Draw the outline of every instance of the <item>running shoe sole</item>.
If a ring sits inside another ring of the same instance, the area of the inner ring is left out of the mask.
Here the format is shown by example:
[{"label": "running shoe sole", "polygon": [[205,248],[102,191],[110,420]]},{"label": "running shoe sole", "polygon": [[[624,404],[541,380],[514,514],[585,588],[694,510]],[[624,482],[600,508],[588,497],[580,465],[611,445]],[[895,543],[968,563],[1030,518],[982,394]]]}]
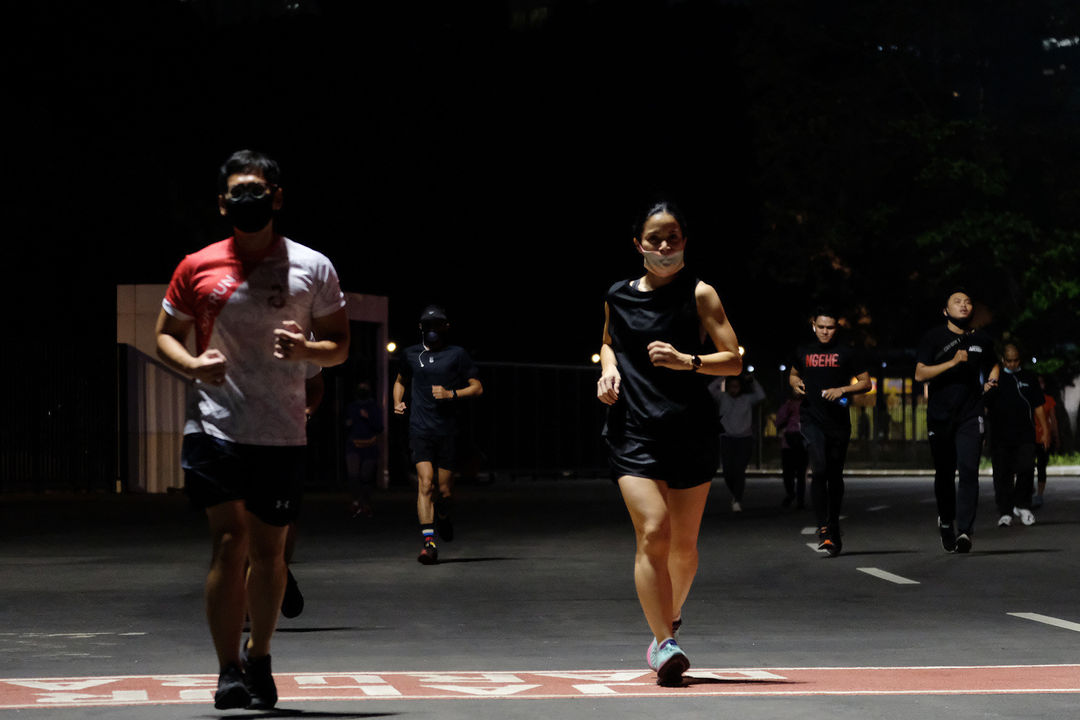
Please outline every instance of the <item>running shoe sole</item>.
[{"label": "running shoe sole", "polygon": [[690,666],[690,662],[687,656],[681,652],[672,656],[657,669],[657,684],[663,686],[682,686],[683,673],[688,670]]}]

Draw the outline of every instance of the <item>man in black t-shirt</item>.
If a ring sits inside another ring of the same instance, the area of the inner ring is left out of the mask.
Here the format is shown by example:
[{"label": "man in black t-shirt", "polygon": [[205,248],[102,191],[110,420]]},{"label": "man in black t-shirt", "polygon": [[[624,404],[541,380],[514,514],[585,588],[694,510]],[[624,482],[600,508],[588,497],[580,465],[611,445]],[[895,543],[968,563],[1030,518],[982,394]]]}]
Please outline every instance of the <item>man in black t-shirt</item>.
[{"label": "man in black t-shirt", "polygon": [[812,474],[811,495],[818,523],[819,548],[833,557],[840,553],[842,545],[839,521],[844,491],[843,471],[851,432],[849,396],[867,392],[871,387],[869,372],[856,349],[837,342],[837,316],[832,310],[817,309],[810,323],[817,341],[799,348],[789,374],[789,383],[797,397],[805,397],[800,410],[801,428]]},{"label": "man in black t-shirt", "polygon": [[1004,345],[1001,361],[1002,374],[997,384],[986,392],[985,398],[990,428],[990,441],[995,497],[1000,516],[998,527],[1009,527],[1015,515],[1025,525],[1032,525],[1035,521],[1031,508],[1034,480],[1036,422],[1042,427],[1043,443],[1049,445],[1049,430],[1044,410],[1044,395],[1034,374],[1021,368],[1020,351],[1014,343]]},{"label": "man in black t-shirt", "polygon": [[938,523],[943,548],[948,552],[970,552],[979,492],[978,477],[983,427],[983,394],[996,380],[1000,369],[995,365],[991,339],[985,332],[971,328],[973,301],[966,291],[957,288],[948,294],[943,312],[947,323],[928,331],[918,349],[915,376],[916,381],[929,383],[927,422],[929,441],[935,469],[934,486],[938,512]]},{"label": "man in black t-shirt", "polygon": [[[406,348],[404,362],[393,386],[394,412],[400,415],[406,413],[405,384],[409,382],[411,389],[410,448],[418,479],[418,495],[417,510],[424,544],[417,560],[426,565],[437,563],[436,529],[441,540],[451,541],[453,537],[450,509],[457,425],[457,401],[463,398],[479,396],[483,391],[476,367],[464,349],[447,343],[450,325],[444,310],[437,306],[428,306],[421,315],[422,343]],[[439,490],[437,504],[435,498],[435,482]]]}]

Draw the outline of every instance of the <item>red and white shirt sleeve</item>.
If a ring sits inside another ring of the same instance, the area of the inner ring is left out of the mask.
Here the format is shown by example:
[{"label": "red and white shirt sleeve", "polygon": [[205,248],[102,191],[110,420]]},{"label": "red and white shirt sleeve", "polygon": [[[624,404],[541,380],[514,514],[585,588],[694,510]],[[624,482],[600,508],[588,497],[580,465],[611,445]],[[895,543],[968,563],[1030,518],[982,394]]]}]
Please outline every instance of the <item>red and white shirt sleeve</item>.
[{"label": "red and white shirt sleeve", "polygon": [[174,273],[162,306],[173,317],[194,322],[197,355],[212,347],[225,355],[228,369],[224,386],[212,386],[196,381],[189,400],[185,434],[204,433],[232,442],[256,445],[301,445],[306,444],[304,386],[306,364],[273,358],[274,330],[291,319],[310,332],[313,319],[330,315],[346,305],[334,267],[323,254],[282,237],[259,261],[244,265],[236,255],[231,237],[185,257]]}]

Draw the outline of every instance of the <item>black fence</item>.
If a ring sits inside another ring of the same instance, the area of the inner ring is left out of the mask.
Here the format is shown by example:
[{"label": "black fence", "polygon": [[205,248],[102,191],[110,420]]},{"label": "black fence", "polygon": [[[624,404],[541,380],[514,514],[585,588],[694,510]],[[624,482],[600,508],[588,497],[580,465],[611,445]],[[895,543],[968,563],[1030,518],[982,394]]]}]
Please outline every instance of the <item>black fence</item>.
[{"label": "black fence", "polygon": [[[130,440],[126,435],[129,408],[126,346],[118,346],[114,357],[84,359],[75,373],[71,356],[42,348],[33,377],[49,377],[48,383],[19,378],[18,368],[9,365],[9,404],[0,417],[0,492],[112,492],[125,485],[124,476]],[[599,366],[538,365],[511,363],[481,363],[480,369],[485,391],[481,399],[464,403],[461,474],[483,480],[498,477],[593,477],[607,475],[606,458],[600,434],[606,409],[594,397]],[[853,429],[848,467],[912,469],[931,467],[926,435],[924,387],[908,378],[875,378],[875,392],[855,399],[851,407]],[[333,489],[345,487],[340,418],[351,384],[361,371],[328,372],[327,397],[311,436],[312,471],[310,484],[313,489]],[[751,467],[778,468],[780,450],[772,420],[780,400],[781,386],[772,382],[766,401],[756,408],[756,444]],[[413,470],[408,454],[407,419],[391,414],[387,425],[389,452],[386,462],[391,483],[408,483]],[[1068,423],[1061,411],[1062,435],[1068,436]]]}]

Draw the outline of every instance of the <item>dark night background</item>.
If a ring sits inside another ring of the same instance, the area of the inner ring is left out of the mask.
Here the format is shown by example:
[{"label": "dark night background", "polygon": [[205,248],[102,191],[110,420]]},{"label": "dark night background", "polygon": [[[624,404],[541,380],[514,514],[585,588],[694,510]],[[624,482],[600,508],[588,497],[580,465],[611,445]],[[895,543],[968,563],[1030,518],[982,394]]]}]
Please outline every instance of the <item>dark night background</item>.
[{"label": "dark night background", "polygon": [[853,340],[901,363],[939,314],[941,288],[964,281],[983,301],[980,315],[997,337],[1017,336],[1048,372],[1075,374],[1080,280],[1079,83],[1074,79],[1080,20],[1072,2],[885,2],[525,0],[358,2],[339,0],[151,0],[125,3],[12,3],[0,29],[4,71],[7,340],[2,369],[12,385],[7,413],[21,433],[45,437],[77,410],[115,422],[115,284],[165,283],[181,256],[226,235],[215,206],[216,169],[231,150],[251,146],[279,158],[285,173],[284,233],[329,255],[348,291],[390,296],[392,338],[413,343],[418,309],[433,301],[449,307],[462,343],[480,360],[584,364],[599,345],[604,289],[640,268],[628,231],[638,209],[659,193],[676,199],[690,218],[688,263],[717,288],[751,364],[774,368],[804,335],[809,307],[821,298],[839,304],[854,326]]}]

